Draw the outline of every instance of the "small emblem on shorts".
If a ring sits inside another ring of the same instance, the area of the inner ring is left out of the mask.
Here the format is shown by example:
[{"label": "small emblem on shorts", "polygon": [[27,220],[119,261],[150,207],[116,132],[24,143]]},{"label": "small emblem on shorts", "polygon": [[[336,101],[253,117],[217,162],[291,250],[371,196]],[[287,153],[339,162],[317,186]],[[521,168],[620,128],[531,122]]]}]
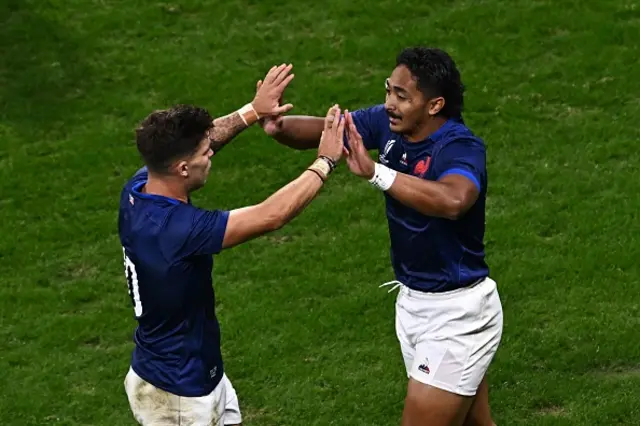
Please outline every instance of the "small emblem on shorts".
[{"label": "small emblem on shorts", "polygon": [[217,372],[217,366],[213,368],[212,368],[209,373],[210,373],[210,377],[213,379],[216,376]]},{"label": "small emblem on shorts", "polygon": [[430,374],[429,363],[429,362],[428,358],[425,358],[425,361],[421,364],[418,366],[418,370],[424,373],[429,374]]}]

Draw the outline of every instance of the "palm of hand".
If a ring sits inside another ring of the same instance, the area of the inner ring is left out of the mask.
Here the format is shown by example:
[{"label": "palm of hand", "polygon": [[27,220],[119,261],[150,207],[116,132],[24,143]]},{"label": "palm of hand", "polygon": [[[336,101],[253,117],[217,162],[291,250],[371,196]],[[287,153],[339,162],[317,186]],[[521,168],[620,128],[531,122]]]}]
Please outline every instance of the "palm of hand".
[{"label": "palm of hand", "polygon": [[365,147],[361,136],[358,132],[351,115],[348,111],[346,115],[347,125],[347,137],[349,146],[348,155],[346,161],[351,172],[358,176],[369,178],[373,176],[375,169],[375,164],[369,155],[367,150]]}]

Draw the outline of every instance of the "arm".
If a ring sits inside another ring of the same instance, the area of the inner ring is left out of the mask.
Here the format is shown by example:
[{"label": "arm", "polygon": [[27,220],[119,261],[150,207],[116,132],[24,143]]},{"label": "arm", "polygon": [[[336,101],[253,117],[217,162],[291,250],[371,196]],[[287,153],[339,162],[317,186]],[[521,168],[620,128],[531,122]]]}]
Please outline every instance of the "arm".
[{"label": "arm", "polygon": [[[260,204],[230,211],[222,248],[228,248],[273,231],[279,229],[294,218],[314,199],[338,161],[341,157],[344,147],[343,139],[345,120],[339,120],[340,114],[339,108],[333,106],[327,114],[318,151],[319,158],[295,180],[283,187]],[[333,122],[336,115],[340,123]]]},{"label": "arm", "polygon": [[243,120],[239,110],[225,116],[217,118],[213,122],[213,127],[209,135],[211,142],[211,148],[216,154],[238,134],[243,130],[247,128],[255,122],[255,115],[251,114]]},{"label": "arm", "polygon": [[437,181],[424,180],[417,177],[401,173],[397,173],[395,180],[386,192],[395,199],[421,213],[428,216],[440,217],[452,220],[456,220],[464,214],[478,199],[479,191],[473,182],[464,176],[456,174],[447,175]]},{"label": "arm", "polygon": [[[280,143],[293,149],[302,150],[317,148],[323,130],[324,118],[309,116],[283,116],[261,120],[261,124],[266,133],[275,139]],[[350,113],[355,126],[362,137],[365,147],[370,150],[378,148],[379,128],[388,126],[388,117],[382,104],[367,108],[363,108]]]},{"label": "arm", "polygon": [[320,117],[306,116],[287,116],[285,117],[279,117],[275,119],[268,119],[263,123],[263,127],[267,133],[280,143],[291,148],[298,150],[304,150],[318,148],[320,139],[324,126],[324,119]]},{"label": "arm", "polygon": [[455,152],[458,148],[454,145],[445,148],[441,154],[442,160],[441,172],[435,172],[440,178],[436,181],[430,181],[406,174],[400,173],[372,160],[363,146],[362,139],[358,133],[348,113],[347,115],[347,131],[350,149],[347,160],[349,167],[354,174],[366,178],[375,186],[402,203],[425,215],[455,220],[462,216],[478,199],[481,187],[479,175],[484,171],[484,149],[476,146],[466,147],[470,153],[464,157]]},{"label": "arm", "polygon": [[323,185],[323,181],[316,173],[306,170],[299,177],[282,188],[261,203],[257,205],[237,209],[230,212],[222,247],[229,248],[238,244],[279,229],[298,215],[315,197]]},{"label": "arm", "polygon": [[290,110],[293,106],[289,104],[283,106],[279,105],[283,92],[295,75],[290,74],[293,65],[283,65],[272,67],[265,77],[264,82],[260,81],[258,84],[256,94],[252,102],[247,104],[233,113],[215,119],[209,133],[212,150],[217,153],[238,134],[243,130],[251,126],[261,118],[276,115],[280,115]]}]

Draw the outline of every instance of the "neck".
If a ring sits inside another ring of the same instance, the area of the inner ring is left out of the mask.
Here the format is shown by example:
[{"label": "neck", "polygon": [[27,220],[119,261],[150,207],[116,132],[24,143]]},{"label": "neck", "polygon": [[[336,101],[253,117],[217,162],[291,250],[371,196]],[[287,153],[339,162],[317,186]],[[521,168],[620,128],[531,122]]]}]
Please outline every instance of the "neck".
[{"label": "neck", "polygon": [[171,177],[162,177],[149,173],[148,181],[142,191],[149,194],[158,195],[170,198],[176,199],[185,203],[188,203],[188,193],[183,186],[178,183]]},{"label": "neck", "polygon": [[410,134],[407,134],[407,140],[410,142],[419,142],[427,138],[438,130],[447,120],[446,118],[442,117],[434,117],[427,120],[425,124],[420,127],[414,132]]}]

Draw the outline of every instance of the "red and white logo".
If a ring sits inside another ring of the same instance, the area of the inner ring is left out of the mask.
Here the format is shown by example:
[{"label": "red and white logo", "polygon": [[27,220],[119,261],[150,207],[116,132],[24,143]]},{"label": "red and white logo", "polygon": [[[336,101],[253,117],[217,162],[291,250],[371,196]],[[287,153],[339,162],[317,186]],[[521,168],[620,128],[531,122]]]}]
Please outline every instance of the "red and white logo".
[{"label": "red and white logo", "polygon": [[422,178],[426,174],[429,169],[431,161],[431,156],[428,156],[423,160],[418,161],[414,167],[414,175]]}]

